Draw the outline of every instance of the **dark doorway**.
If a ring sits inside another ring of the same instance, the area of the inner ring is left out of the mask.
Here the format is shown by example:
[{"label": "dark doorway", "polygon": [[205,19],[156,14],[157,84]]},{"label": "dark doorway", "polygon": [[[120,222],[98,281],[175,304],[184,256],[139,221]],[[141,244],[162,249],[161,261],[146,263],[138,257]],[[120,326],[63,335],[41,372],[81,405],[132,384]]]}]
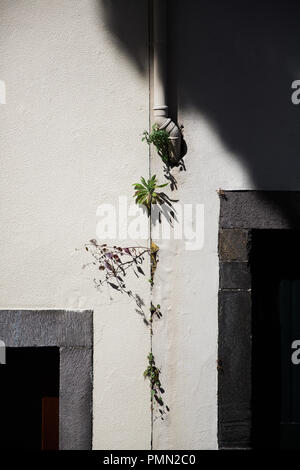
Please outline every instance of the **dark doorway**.
[{"label": "dark doorway", "polygon": [[9,347],[6,351],[6,365],[0,365],[0,397],[1,419],[1,434],[0,445],[1,449],[48,450],[55,450],[59,448],[59,423],[58,408],[59,386],[59,347],[25,347],[19,348]]},{"label": "dark doorway", "polygon": [[292,363],[292,345],[295,340],[300,340],[300,232],[289,230],[252,230],[252,238],[250,260],[252,279],[252,444],[254,448],[265,448],[300,449],[300,365]]}]

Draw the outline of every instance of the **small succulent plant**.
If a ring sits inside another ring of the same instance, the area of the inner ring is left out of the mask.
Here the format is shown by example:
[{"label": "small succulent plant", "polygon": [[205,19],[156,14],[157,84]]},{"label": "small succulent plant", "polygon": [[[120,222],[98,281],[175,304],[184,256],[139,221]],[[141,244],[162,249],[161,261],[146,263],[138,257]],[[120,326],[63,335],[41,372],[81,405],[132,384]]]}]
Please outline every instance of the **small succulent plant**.
[{"label": "small succulent plant", "polygon": [[133,184],[135,191],[134,195],[136,204],[140,204],[145,206],[148,210],[148,214],[150,214],[152,204],[156,204],[158,203],[163,204],[165,201],[165,197],[164,193],[159,192],[156,190],[164,187],[168,185],[168,183],[159,185],[157,184],[156,175],[154,175],[147,181],[141,176],[141,183],[137,183]]}]

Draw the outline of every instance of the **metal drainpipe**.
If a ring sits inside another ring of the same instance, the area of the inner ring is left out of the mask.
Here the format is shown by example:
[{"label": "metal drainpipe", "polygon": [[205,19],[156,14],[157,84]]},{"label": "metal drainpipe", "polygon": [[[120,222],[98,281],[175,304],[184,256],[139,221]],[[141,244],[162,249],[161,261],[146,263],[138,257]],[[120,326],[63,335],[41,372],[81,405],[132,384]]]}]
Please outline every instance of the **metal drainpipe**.
[{"label": "metal drainpipe", "polygon": [[153,57],[153,75],[154,117],[154,122],[158,125],[160,129],[164,129],[168,132],[172,147],[172,156],[176,163],[180,160],[181,142],[181,131],[168,115],[167,96],[167,0],[153,0],[153,42],[154,46]]}]

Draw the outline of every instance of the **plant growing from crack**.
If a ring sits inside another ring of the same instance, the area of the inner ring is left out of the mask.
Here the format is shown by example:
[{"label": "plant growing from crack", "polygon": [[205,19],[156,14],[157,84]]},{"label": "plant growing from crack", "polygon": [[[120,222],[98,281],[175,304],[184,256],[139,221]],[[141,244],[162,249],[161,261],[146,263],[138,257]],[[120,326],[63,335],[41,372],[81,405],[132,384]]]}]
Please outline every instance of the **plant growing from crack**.
[{"label": "plant growing from crack", "polygon": [[169,412],[169,407],[163,403],[162,394],[164,393],[164,389],[162,387],[160,379],[160,369],[156,367],[154,355],[151,351],[147,357],[148,361],[148,365],[144,372],[144,377],[149,379],[150,388],[151,392],[151,408],[152,414],[154,407],[154,399],[160,408],[158,408],[160,415],[161,419],[164,420],[164,416],[166,413],[166,411]]},{"label": "plant growing from crack", "polygon": [[152,328],[154,317],[156,317],[159,319],[163,318],[162,317],[162,314],[160,310],[160,306],[158,303],[155,307],[151,301],[150,314],[150,320],[149,320],[151,327],[151,335],[153,335],[153,330]]},{"label": "plant growing from crack", "polygon": [[[149,280],[151,287],[151,292],[154,285],[154,277],[157,266],[159,248],[152,240],[150,227],[150,247],[130,246],[132,247],[109,246],[105,244],[100,244],[94,239],[85,244],[85,249],[92,255],[92,264],[102,273],[102,277],[98,279],[94,278],[94,282],[97,288],[106,284],[121,293],[125,293],[136,301],[138,309],[135,310],[143,317],[144,323],[150,328],[151,340],[151,350],[147,357],[148,365],[143,375],[149,380],[151,392],[151,409],[152,423],[154,416],[154,404],[158,404],[159,417],[164,420],[166,413],[170,411],[168,406],[164,404],[162,397],[164,392],[160,379],[160,370],[156,365],[152,349],[153,323],[155,317],[160,319],[162,315],[159,303],[156,307],[151,301],[149,321],[143,310],[144,303],[138,294],[134,293],[127,287],[125,280],[128,270],[132,270],[137,277],[145,274],[141,266],[145,260],[145,256],[150,256],[151,275]],[[161,205],[165,203],[172,209],[172,200],[164,193],[157,190],[167,186],[169,183],[158,185],[155,174],[147,181],[141,176],[141,182],[133,184],[135,191],[134,195],[136,204],[144,205],[148,211],[148,215],[151,219],[151,210],[153,205]],[[164,170],[166,174],[166,178],[170,180],[172,190],[176,185],[176,181],[169,172],[172,165],[172,146],[167,132],[154,125],[150,133],[145,130],[142,140],[155,146],[159,155],[166,166]],[[153,429],[152,427],[151,446],[153,441]],[[170,211],[171,217],[176,217]]]},{"label": "plant growing from crack", "polygon": [[104,244],[100,244],[93,238],[90,242],[85,244],[85,248],[91,255],[93,259],[90,264],[95,265],[103,274],[102,279],[96,280],[96,284],[100,287],[106,283],[119,292],[130,294],[132,292],[126,288],[125,279],[128,269],[132,270],[137,277],[145,274],[141,266],[145,259],[145,255],[150,255],[150,249],[147,247],[133,246],[129,247],[111,246]]},{"label": "plant growing from crack", "polygon": [[167,183],[159,185],[157,183],[156,175],[154,175],[147,181],[141,176],[141,182],[133,184],[135,191],[134,196],[136,204],[144,205],[147,208],[148,214],[149,217],[151,213],[151,205],[156,204],[162,204],[166,202],[169,198],[163,193],[156,190],[167,186],[169,184]]},{"label": "plant growing from crack", "polygon": [[[97,288],[107,283],[112,288],[133,298],[140,310],[136,310],[143,318],[146,325],[150,327],[151,338],[153,334],[153,322],[154,318],[160,319],[162,315],[159,303],[155,306],[151,301],[149,322],[146,318],[142,310],[143,302],[139,295],[134,293],[126,287],[125,278],[128,270],[133,270],[137,277],[145,274],[141,266],[145,260],[145,256],[149,255],[151,264],[151,276],[149,280],[152,288],[154,283],[154,275],[157,267],[159,247],[152,241],[151,248],[143,247],[130,247],[110,246],[106,244],[99,244],[94,238],[85,244],[85,250],[91,254],[92,262],[86,265],[92,264],[103,273],[102,279],[93,279]],[[144,377],[149,379],[151,391],[151,412],[153,415],[154,409],[154,400],[159,406],[159,413],[162,420],[169,409],[164,403],[162,397],[164,390],[161,385],[160,378],[160,370],[156,367],[153,355],[151,351],[148,356],[148,366],[144,372]]]},{"label": "plant growing from crack", "polygon": [[[158,254],[159,248],[156,244],[152,242],[151,247],[132,246],[128,247],[112,246],[105,244],[99,244],[94,238],[85,244],[85,250],[89,252],[92,257],[92,261],[84,266],[94,265],[101,273],[100,277],[94,278],[95,287],[99,288],[106,284],[118,292],[123,293],[134,299],[139,309],[141,309],[143,302],[138,294],[133,293],[127,286],[125,279],[128,271],[132,271],[138,278],[146,275],[142,267],[146,256],[150,256],[151,274],[149,281],[152,287],[154,283],[154,276],[158,261]],[[146,319],[143,320],[147,323]]]},{"label": "plant growing from crack", "polygon": [[158,124],[154,124],[150,133],[148,131],[144,131],[142,141],[146,141],[148,145],[154,144],[158,154],[162,160],[167,166],[171,166],[172,154],[172,148],[170,140],[169,135],[165,130],[159,128]]}]

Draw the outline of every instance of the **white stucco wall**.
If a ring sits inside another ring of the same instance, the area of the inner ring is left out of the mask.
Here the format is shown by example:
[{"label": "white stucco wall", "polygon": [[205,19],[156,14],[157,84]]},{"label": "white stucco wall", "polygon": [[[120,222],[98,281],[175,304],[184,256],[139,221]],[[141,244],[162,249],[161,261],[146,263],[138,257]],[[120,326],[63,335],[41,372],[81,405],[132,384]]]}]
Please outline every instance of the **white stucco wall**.
[{"label": "white stucco wall", "polygon": [[[244,6],[218,0],[178,2],[172,2],[169,20],[172,42],[169,51],[169,84],[177,108],[179,124],[184,124],[184,134],[188,149],[185,159],[186,171],[173,170],[178,182],[178,190],[167,194],[183,203],[204,204],[204,245],[201,251],[186,251],[182,241],[160,242],[160,261],[156,274],[155,301],[161,304],[163,317],[155,326],[153,346],[163,385],[166,390],[165,399],[171,411],[165,421],[157,420],[154,424],[154,448],[217,449],[217,363],[218,307],[218,246],[219,198],[216,191],[220,188],[227,190],[299,190],[299,141],[297,127],[299,109],[290,103],[292,77],[298,77],[300,66],[294,39],[298,36],[294,10],[283,2],[277,2],[271,9],[268,1]],[[152,155],[152,172],[163,178],[161,164],[157,156]]]},{"label": "white stucco wall", "polygon": [[[201,250],[187,251],[183,240],[157,242],[160,246],[160,260],[156,274],[156,285],[154,291],[155,303],[161,303],[163,318],[155,323],[153,342],[154,353],[161,371],[162,384],[166,391],[165,400],[171,410],[166,419],[154,421],[154,447],[161,449],[217,449],[217,367],[218,303],[219,264],[218,257],[218,234],[219,198],[216,190],[220,188],[238,189],[249,188],[250,184],[243,168],[224,147],[213,127],[196,110],[180,108],[179,121],[184,124],[185,136],[189,149],[186,161],[186,171],[172,171],[178,182],[178,191],[167,191],[171,198],[179,199],[182,204],[204,204],[204,245]],[[152,170],[162,177],[160,160],[155,155],[152,159]]]},{"label": "white stucco wall", "polygon": [[[88,240],[95,237],[97,206],[102,203],[118,203],[117,196],[132,194],[131,184],[148,172],[147,147],[139,141],[141,132],[148,127],[149,82],[147,74],[141,75],[132,60],[115,40],[96,1],[92,0],[15,1],[3,0],[0,4],[0,35],[1,79],[5,81],[7,89],[7,104],[1,106],[1,214],[1,260],[0,275],[1,295],[0,308],[44,309],[94,309],[94,403],[93,444],[95,449],[147,449],[150,445],[150,410],[148,385],[142,377],[150,341],[149,332],[135,311],[135,303],[106,290],[99,294],[93,286],[93,272],[81,266],[90,259],[85,251],[75,251]],[[154,300],[162,305],[163,319],[154,325],[153,348],[166,392],[165,399],[171,410],[166,421],[154,421],[154,448],[210,449],[217,447],[217,412],[216,389],[218,260],[217,255],[218,200],[216,189],[220,187],[228,189],[249,187],[246,174],[232,154],[226,150],[213,127],[196,109],[179,107],[179,120],[185,125],[185,136],[188,143],[187,172],[173,171],[178,180],[178,191],[172,195],[182,203],[205,204],[205,244],[201,251],[185,251],[183,242],[160,242],[160,261],[155,278]],[[151,171],[163,179],[161,161],[153,154],[151,162]],[[145,301],[149,301],[149,283],[137,282],[135,286]],[[140,39],[147,49],[147,30]],[[144,19],[146,5],[141,2],[140,15]]]},{"label": "white stucco wall", "polygon": [[[6,81],[6,105],[0,104],[1,141],[0,278],[2,309],[92,309],[94,313],[94,431],[93,444],[95,449],[149,449],[151,433],[149,389],[142,376],[150,346],[150,333],[136,312],[135,303],[106,289],[101,294],[93,286],[94,272],[81,266],[90,259],[85,251],[75,251],[91,238],[95,238],[97,206],[102,203],[118,203],[118,196],[132,194],[132,184],[149,171],[148,149],[140,140],[141,131],[148,128],[149,108],[149,84],[147,50],[147,1],[130,1],[139,22],[146,22],[139,32],[139,41],[129,41],[123,29],[119,41],[107,22],[101,0],[1,0],[0,5],[0,80]],[[217,449],[217,334],[218,257],[217,250],[219,203],[216,189],[299,189],[298,171],[291,171],[293,160],[298,161],[297,126],[291,128],[286,114],[280,113],[282,121],[277,119],[271,95],[281,93],[281,107],[290,114],[289,77],[279,77],[278,83],[269,88],[269,72],[272,80],[280,62],[273,50],[274,38],[261,29],[259,33],[232,15],[230,9],[225,13],[217,2],[191,2],[173,2],[176,21],[170,21],[175,39],[170,52],[173,62],[171,85],[178,100],[178,118],[187,141],[186,171],[173,170],[179,189],[169,195],[182,203],[204,205],[204,247],[197,251],[186,251],[183,241],[158,241],[160,261],[155,276],[153,301],[160,304],[163,318],[154,324],[153,349],[165,391],[164,400],[171,410],[166,420],[154,420],[153,444],[155,449]],[[131,287],[142,296],[146,304],[150,301],[149,283],[131,278]],[[162,164],[152,151],[150,172],[163,181]],[[293,139],[287,156],[279,131],[288,139]],[[296,70],[291,51],[289,66],[295,77]],[[140,66],[141,57],[145,59],[144,71]],[[123,246],[134,242],[121,241]]]},{"label": "white stucco wall", "polygon": [[[184,126],[184,135],[188,150],[185,158],[186,172],[175,168],[172,172],[177,181],[178,187],[176,191],[165,191],[174,199],[179,199],[181,204],[204,204],[204,244],[201,250],[187,251],[184,241],[160,241],[160,261],[157,271],[154,298],[162,307],[163,319],[155,324],[153,347],[161,375],[163,385],[166,390],[165,399],[171,411],[166,419],[154,421],[154,447],[160,449],[217,449],[217,366],[219,266],[218,251],[219,197],[216,191],[220,188],[228,190],[255,189],[255,185],[239,152],[233,151],[221,137],[219,130],[208,114],[201,110],[199,103],[208,101],[206,88],[200,86],[207,81],[200,77],[210,77],[216,74],[209,40],[201,30],[210,31],[214,23],[208,20],[206,7],[197,2],[189,2],[188,6],[181,2],[175,2],[172,28],[174,41],[172,47],[173,71],[176,75],[175,95],[177,100],[178,123]],[[157,156],[152,155],[152,171],[163,179],[162,165]],[[212,95],[220,77],[216,75],[216,84],[211,78]],[[170,76],[170,87],[174,79]],[[211,68],[207,70],[207,61]]]},{"label": "white stucco wall", "polygon": [[[5,81],[7,90],[6,105],[0,105],[1,140],[0,145],[1,162],[0,183],[1,200],[0,267],[1,309],[94,309],[94,449],[148,449],[150,444],[149,388],[142,376],[149,347],[149,333],[134,310],[134,304],[123,296],[110,299],[108,291],[99,294],[93,286],[93,272],[88,269],[82,271],[82,265],[90,259],[85,251],[75,251],[91,238],[95,238],[97,206],[103,202],[117,202],[118,194],[131,195],[133,182],[148,171],[147,150],[140,140],[140,135],[148,124],[148,84],[119,50],[108,31],[97,0],[1,0],[0,5],[0,78]],[[149,289],[147,282],[138,285],[139,292],[147,302]],[[147,40],[147,32],[145,28],[145,36],[140,38],[142,42]]]}]

